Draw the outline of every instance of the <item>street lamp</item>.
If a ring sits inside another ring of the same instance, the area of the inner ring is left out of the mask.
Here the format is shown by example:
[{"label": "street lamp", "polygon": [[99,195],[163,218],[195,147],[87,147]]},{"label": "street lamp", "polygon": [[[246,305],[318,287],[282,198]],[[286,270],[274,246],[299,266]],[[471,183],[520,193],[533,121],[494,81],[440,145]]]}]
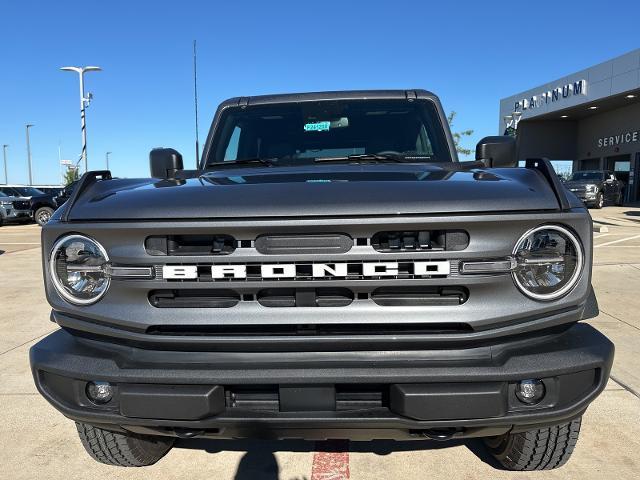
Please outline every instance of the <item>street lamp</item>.
[{"label": "street lamp", "polygon": [[29,185],[33,185],[32,176],[32,161],[31,154],[30,141],[29,128],[35,126],[32,124],[27,124],[25,125],[26,133],[27,156],[28,164]]},{"label": "street lamp", "polygon": [[109,156],[112,152],[108,151],[110,152],[106,152],[105,156],[106,160],[106,170],[109,170]]},{"label": "street lamp", "polygon": [[504,116],[503,119],[506,127],[504,135],[510,135],[514,136],[516,134],[518,126],[522,117],[522,112],[518,111],[515,111],[510,114]]},{"label": "street lamp", "polygon": [[7,149],[9,145],[7,144],[3,144],[3,150],[4,168],[5,184],[8,184],[7,165]]},{"label": "street lamp", "polygon": [[96,66],[77,67],[71,66],[66,67],[62,67],[61,70],[68,71],[73,71],[79,74],[80,88],[80,102],[81,120],[82,142],[82,148],[81,159],[83,160],[85,172],[88,171],[87,162],[86,129],[85,110],[94,96],[90,93],[85,97],[84,86],[84,73],[92,71],[101,71],[101,68]]},{"label": "street lamp", "polygon": [[513,125],[516,130],[517,130],[519,124],[522,117],[522,112],[518,111],[514,111],[512,114],[514,125]]}]

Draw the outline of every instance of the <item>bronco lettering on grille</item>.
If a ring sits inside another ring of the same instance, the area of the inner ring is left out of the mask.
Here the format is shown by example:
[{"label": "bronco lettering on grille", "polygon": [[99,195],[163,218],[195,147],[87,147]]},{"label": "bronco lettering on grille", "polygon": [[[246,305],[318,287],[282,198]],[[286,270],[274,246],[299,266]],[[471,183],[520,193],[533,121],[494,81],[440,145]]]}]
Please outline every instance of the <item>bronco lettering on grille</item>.
[{"label": "bronco lettering on grille", "polygon": [[162,267],[162,279],[171,280],[198,279],[204,270],[213,279],[251,279],[258,280],[263,279],[294,278],[345,278],[353,276],[358,277],[392,277],[404,274],[423,276],[441,276],[450,274],[450,264],[448,260],[438,261],[398,262],[391,261],[379,262],[349,263],[278,264],[247,265],[243,264],[233,264],[204,266],[188,265],[166,265]]}]

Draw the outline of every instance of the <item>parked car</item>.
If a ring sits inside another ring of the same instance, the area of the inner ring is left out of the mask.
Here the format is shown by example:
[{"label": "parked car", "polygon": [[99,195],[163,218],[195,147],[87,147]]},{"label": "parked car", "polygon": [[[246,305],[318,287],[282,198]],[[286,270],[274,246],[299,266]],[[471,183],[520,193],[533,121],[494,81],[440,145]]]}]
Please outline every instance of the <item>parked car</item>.
[{"label": "parked car", "polygon": [[8,195],[0,189],[0,227],[5,223],[16,222],[24,223],[29,221],[30,219],[29,201],[27,199],[23,199]]},{"label": "parked car", "polygon": [[574,172],[567,182],[565,182],[565,186],[583,202],[587,206],[599,209],[608,204],[618,205],[622,205],[624,198],[624,183],[618,180],[614,172],[610,171],[587,170]]},{"label": "parked car", "polygon": [[45,193],[36,188],[28,186],[17,186],[4,186],[0,187],[0,191],[20,197],[28,200],[32,219],[42,226],[49,220],[54,211],[58,208],[58,204],[55,199],[60,194],[56,192],[49,193]]},{"label": "parked car", "polygon": [[435,95],[420,89],[313,93],[232,98],[218,108],[197,170],[184,170],[182,156],[171,148],[153,149],[150,154],[151,178],[114,179],[109,172],[86,172],[71,197],[41,230],[46,297],[52,308],[51,317],[61,328],[32,346],[29,359],[38,392],[75,424],[85,449],[98,462],[129,467],[153,464],[169,451],[177,438],[285,438],[428,439],[439,440],[483,437],[490,453],[508,470],[545,470],[564,465],[576,445],[584,412],[606,386],[614,356],[613,344],[586,321],[599,314],[591,279],[593,237],[591,218],[583,203],[565,189],[547,159],[531,159],[519,168],[514,137],[485,137],[476,147],[476,162],[459,162],[443,108]]}]

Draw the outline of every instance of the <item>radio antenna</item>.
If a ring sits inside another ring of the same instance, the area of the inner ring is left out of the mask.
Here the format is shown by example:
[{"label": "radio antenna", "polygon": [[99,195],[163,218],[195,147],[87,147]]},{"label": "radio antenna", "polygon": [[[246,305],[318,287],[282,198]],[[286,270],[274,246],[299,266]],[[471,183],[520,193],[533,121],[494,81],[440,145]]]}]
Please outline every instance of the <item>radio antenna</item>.
[{"label": "radio antenna", "polygon": [[200,168],[199,167],[199,137],[198,114],[198,104],[197,81],[197,59],[196,40],[193,40],[193,65],[194,87],[194,95],[195,117],[195,137],[196,169]]}]

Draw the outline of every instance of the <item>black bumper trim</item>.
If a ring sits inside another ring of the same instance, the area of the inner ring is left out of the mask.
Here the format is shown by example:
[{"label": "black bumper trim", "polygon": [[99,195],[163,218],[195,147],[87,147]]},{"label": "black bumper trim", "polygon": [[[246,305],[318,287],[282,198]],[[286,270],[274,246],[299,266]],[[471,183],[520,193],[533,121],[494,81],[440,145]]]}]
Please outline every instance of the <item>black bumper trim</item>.
[{"label": "black bumper trim", "polygon": [[[77,338],[63,330],[53,333],[33,346],[30,351],[31,364],[37,387],[46,399],[69,418],[88,423],[135,428],[150,428],[167,435],[178,435],[183,429],[226,435],[246,429],[271,430],[288,429],[386,429],[407,431],[440,428],[456,428],[456,435],[467,435],[475,429],[493,427],[510,428],[563,422],[581,414],[606,385],[614,354],[613,343],[588,324],[577,324],[562,333],[506,342],[499,345],[454,350],[343,352],[263,352],[259,353],[151,351]],[[393,412],[388,408],[375,408],[347,411],[321,412],[270,412],[228,408],[221,413],[196,420],[124,417],[117,409],[101,408],[71,401],[72,396],[60,395],[43,380],[49,373],[79,381],[102,380],[118,384],[135,383],[166,385],[273,385],[382,384],[386,385],[449,382],[512,382],[525,378],[553,378],[592,370],[592,386],[564,402],[538,408],[509,410],[506,415],[482,417],[482,412],[469,411],[469,418],[419,421]]]}]

